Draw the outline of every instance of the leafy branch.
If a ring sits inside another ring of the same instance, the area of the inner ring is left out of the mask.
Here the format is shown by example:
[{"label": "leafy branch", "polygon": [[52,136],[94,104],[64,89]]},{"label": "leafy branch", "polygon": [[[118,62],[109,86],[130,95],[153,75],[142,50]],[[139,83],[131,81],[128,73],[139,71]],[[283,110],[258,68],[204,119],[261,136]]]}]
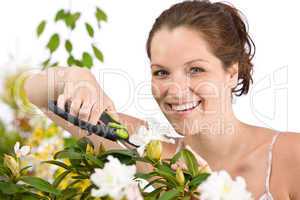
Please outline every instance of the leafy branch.
[{"label": "leafy branch", "polygon": [[[54,24],[63,23],[69,32],[70,33],[68,37],[64,37],[56,31],[52,33],[46,45],[46,48],[49,52],[49,56],[42,63],[43,69],[56,66],[64,62],[58,61],[54,61],[53,56],[60,47],[67,53],[67,58],[63,59],[65,63],[69,66],[77,65],[76,66],[89,68],[94,67],[95,59],[100,62],[104,62],[104,57],[102,52],[97,46],[95,42],[95,33],[101,29],[101,22],[107,22],[107,16],[105,12],[99,7],[95,6],[94,16],[94,20],[98,27],[93,27],[93,22],[89,21],[84,21],[82,18],[82,13],[78,11],[72,11],[68,9],[61,9],[57,11],[53,19]],[[82,51],[81,57],[75,57],[73,50],[74,50],[75,42],[71,38],[71,33],[79,30],[80,25],[85,27],[85,34],[92,40],[90,44],[90,48]],[[39,39],[46,30],[48,22],[46,20],[42,20],[38,25],[36,29],[36,34]]]}]

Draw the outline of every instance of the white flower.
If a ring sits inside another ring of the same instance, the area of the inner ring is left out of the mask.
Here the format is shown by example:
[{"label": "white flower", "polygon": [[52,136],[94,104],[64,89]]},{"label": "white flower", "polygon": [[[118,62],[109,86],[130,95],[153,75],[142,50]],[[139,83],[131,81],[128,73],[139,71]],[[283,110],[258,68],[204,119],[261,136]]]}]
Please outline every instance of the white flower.
[{"label": "white flower", "polygon": [[140,192],[138,183],[136,182],[137,183],[133,183],[126,187],[125,192],[126,197],[128,197],[125,199],[130,200],[143,200],[143,198]]},{"label": "white flower", "polygon": [[131,135],[129,139],[130,142],[139,146],[137,150],[140,156],[143,156],[146,147],[148,143],[149,143],[153,140],[158,140],[163,142],[172,143],[174,144],[175,142],[174,138],[184,137],[177,134],[176,136],[172,131],[167,128],[162,127],[159,123],[153,119],[147,121],[148,123],[149,129],[147,129],[145,125],[144,127],[143,125],[138,128],[137,132]]},{"label": "white flower", "polygon": [[25,155],[29,154],[30,150],[30,146],[22,146],[20,149],[20,142],[16,142],[16,144],[14,146],[14,151],[17,157],[19,158],[23,156],[27,156]]},{"label": "white flower", "polygon": [[249,193],[246,189],[246,185],[245,181],[242,177],[238,176],[235,181],[231,179],[230,175],[226,172],[226,171],[222,170],[218,172],[213,172],[208,178],[208,179],[201,184],[199,185],[198,190],[200,193],[200,200],[251,200],[253,199],[251,193]]},{"label": "white flower", "polygon": [[103,169],[95,169],[95,174],[94,172],[91,176],[91,181],[100,189],[92,189],[91,194],[95,197],[100,197],[107,196],[107,195],[115,199],[115,200],[119,200],[126,195],[126,188],[130,186],[130,185],[134,183],[134,176],[136,172],[136,168],[134,165],[128,166],[124,164],[121,163],[118,159],[111,156],[108,156],[107,158],[109,162],[106,163]]}]

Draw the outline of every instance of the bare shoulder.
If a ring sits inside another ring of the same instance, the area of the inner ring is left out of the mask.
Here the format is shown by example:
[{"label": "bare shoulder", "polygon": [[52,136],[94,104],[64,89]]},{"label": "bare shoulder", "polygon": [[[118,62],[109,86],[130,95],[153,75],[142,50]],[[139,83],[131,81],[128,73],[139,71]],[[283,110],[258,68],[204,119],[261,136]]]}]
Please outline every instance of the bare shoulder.
[{"label": "bare shoulder", "polygon": [[298,198],[300,198],[299,186],[300,182],[300,133],[296,132],[282,132],[278,139],[279,139],[274,149],[275,153],[274,151],[275,156],[274,161],[276,161],[278,167],[281,172],[283,177],[281,178],[285,179],[290,192],[290,195],[295,197],[291,199]]},{"label": "bare shoulder", "polygon": [[[295,161],[298,159],[300,163],[300,133],[296,132],[282,132],[280,136],[279,134],[279,141],[277,147],[278,151],[279,151],[284,154],[282,155],[286,158],[291,158],[291,161]],[[300,165],[299,166],[300,168]]]}]

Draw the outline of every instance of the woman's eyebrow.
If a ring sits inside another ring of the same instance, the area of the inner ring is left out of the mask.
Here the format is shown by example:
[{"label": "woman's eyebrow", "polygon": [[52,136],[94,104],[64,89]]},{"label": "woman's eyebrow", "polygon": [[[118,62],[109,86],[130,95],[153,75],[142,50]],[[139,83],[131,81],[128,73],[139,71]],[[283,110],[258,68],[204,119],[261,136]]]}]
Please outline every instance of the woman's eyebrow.
[{"label": "woman's eyebrow", "polygon": [[191,63],[199,61],[203,62],[207,62],[208,64],[208,61],[204,59],[198,58],[199,59],[194,59],[185,63],[185,65],[191,64]]},{"label": "woman's eyebrow", "polygon": [[[199,59],[194,59],[189,61],[184,64],[185,65],[191,64],[191,63],[199,61],[203,62],[207,62],[208,64],[208,61],[204,59],[198,58]],[[151,69],[153,66],[157,66],[161,68],[168,68],[166,67],[165,67],[162,65],[154,63],[151,64]]]},{"label": "woman's eyebrow", "polygon": [[151,63],[151,69],[154,65],[155,66],[162,68],[168,68],[163,66],[162,65],[153,63],[152,65]]}]

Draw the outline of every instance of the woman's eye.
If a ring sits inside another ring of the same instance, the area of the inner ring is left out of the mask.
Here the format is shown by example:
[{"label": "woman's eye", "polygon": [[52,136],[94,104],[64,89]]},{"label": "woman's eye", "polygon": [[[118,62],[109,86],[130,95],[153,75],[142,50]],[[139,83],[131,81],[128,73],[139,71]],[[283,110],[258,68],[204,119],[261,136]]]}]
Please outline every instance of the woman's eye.
[{"label": "woman's eye", "polygon": [[202,68],[200,67],[192,67],[191,69],[191,73],[198,73],[206,71]]},{"label": "woman's eye", "polygon": [[168,75],[168,72],[164,70],[158,70],[152,73],[154,74],[152,75],[157,76],[163,76]]}]

